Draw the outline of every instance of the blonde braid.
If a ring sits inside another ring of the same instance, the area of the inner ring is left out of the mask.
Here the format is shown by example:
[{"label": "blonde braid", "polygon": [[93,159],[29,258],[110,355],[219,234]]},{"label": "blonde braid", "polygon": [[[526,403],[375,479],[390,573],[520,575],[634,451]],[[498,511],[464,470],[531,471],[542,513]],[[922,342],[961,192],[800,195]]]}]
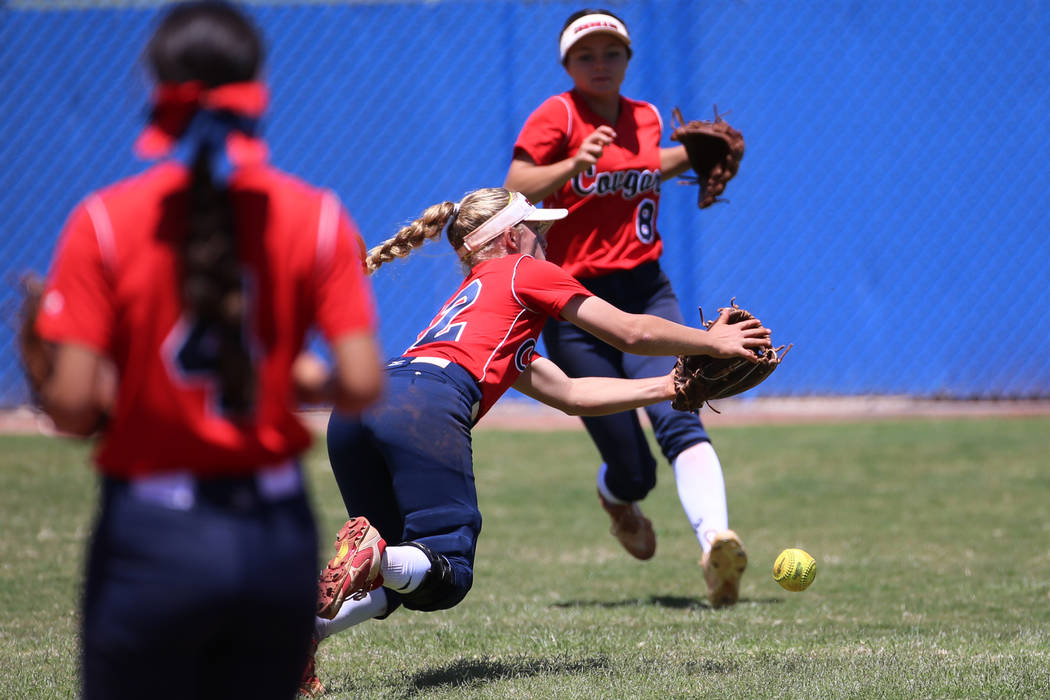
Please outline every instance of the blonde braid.
[{"label": "blonde braid", "polygon": [[402,228],[392,237],[367,252],[366,265],[369,272],[373,272],[386,263],[398,258],[405,257],[428,240],[436,240],[440,238],[446,223],[453,213],[455,206],[453,202],[446,201],[428,207],[419,218]]},{"label": "blonde braid", "polygon": [[[447,201],[428,207],[419,218],[399,230],[392,238],[369,250],[365,261],[368,272],[372,273],[384,264],[396,258],[405,257],[428,240],[438,240],[447,229],[447,240],[455,250],[462,246],[464,237],[484,223],[507,204],[511,196],[510,190],[502,188],[482,188],[469,193],[457,204]],[[497,239],[471,256],[463,264],[468,268],[485,259],[506,254]]]}]

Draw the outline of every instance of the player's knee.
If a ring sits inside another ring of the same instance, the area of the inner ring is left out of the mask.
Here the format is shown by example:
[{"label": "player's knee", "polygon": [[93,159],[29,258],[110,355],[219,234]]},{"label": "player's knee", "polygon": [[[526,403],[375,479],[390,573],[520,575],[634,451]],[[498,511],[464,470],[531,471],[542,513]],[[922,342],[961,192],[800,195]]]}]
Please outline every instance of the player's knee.
[{"label": "player's knee", "polygon": [[407,542],[403,544],[416,547],[425,553],[430,561],[431,567],[420,586],[411,592],[399,595],[405,608],[426,612],[447,609],[457,605],[468,593],[472,585],[473,575],[472,568],[465,563],[452,564],[447,557],[418,542]]},{"label": "player's knee", "polygon": [[615,479],[615,484],[612,479],[607,478],[606,482],[615,496],[624,501],[642,501],[655,487],[656,483],[655,462],[653,468]]},{"label": "player's knee", "polygon": [[632,501],[639,501],[644,499],[655,488],[656,482],[655,475],[651,478],[646,478],[640,479],[633,483],[625,500]]}]

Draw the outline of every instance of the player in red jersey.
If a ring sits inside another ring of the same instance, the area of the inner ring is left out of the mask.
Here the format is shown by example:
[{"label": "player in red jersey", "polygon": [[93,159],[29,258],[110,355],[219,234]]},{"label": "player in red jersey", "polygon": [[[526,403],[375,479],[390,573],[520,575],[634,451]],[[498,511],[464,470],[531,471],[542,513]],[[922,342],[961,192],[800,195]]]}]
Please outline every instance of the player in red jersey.
[{"label": "player in red jersey", "polygon": [[[387,364],[389,390],[382,401],[358,418],[334,412],[328,427],[328,452],[348,513],[359,515],[345,525],[336,542],[337,553],[321,576],[317,634],[319,639],[368,619],[388,615],[401,604],[413,610],[434,611],[456,606],[471,588],[476,544],[481,524],[474,484],[471,444],[471,428],[510,386],[570,414],[591,415],[626,410],[669,399],[673,394],[672,376],[632,379],[599,377],[570,379],[553,362],[534,353],[537,339],[548,317],[562,318],[627,352],[668,355],[692,353],[751,358],[753,349],[769,346],[769,331],[758,322],[729,327],[723,318],[708,331],[687,327],[650,315],[625,313],[590,293],[562,268],[545,261],[545,229],[568,212],[562,209],[536,209],[519,193],[495,188],[474,191],[459,203],[445,202],[431,206],[417,219],[368,254],[368,267],[373,269],[444,233],[468,270],[466,279],[402,356]],[[312,672],[303,684],[302,694],[316,693],[321,686]]]},{"label": "player in red jersey", "polygon": [[[568,208],[570,215],[550,229],[548,258],[570,272],[589,290],[622,310],[656,315],[681,323],[683,319],[676,296],[658,263],[663,247],[657,225],[661,182],[689,168],[684,147],[660,148],[663,123],[654,105],[621,96],[620,89],[632,53],[626,25],[609,10],[587,10],[570,15],[560,36],[560,58],[575,87],[545,100],[528,118],[516,142],[505,185],[549,206]],[[674,469],[680,501],[703,549],[701,562],[712,606],[735,604],[747,558],[739,537],[729,529],[724,480],[718,457],[698,416],[674,411],[667,402],[646,408],[661,450]],[[656,466],[635,411],[582,419],[603,460],[597,479],[599,500],[612,519],[612,531],[631,555],[644,560],[654,555],[657,541],[651,524],[637,505],[656,484]],[[641,358],[620,351],[567,323],[552,319],[542,334],[550,357],[570,376],[650,377],[664,374],[673,363],[672,357]]]},{"label": "player in red jersey", "polygon": [[309,328],[317,326],[331,346],[334,362],[329,394],[342,411],[357,412],[379,397],[383,384],[370,288],[364,274],[361,239],[336,197],[268,166],[257,129],[267,96],[259,75],[264,48],[249,18],[223,2],[181,5],[167,12],[148,45],[149,63],[158,82],[151,121],[138,144],[140,154],[164,159],[144,172],[91,194],[76,207],[65,226],[52,266],[36,328],[57,345],[53,373],[41,392],[42,403],[61,431],[87,436],[98,430],[94,460],[102,478],[102,504],[90,543],[82,615],[82,692],[86,698],[293,697],[309,652],[316,600],[317,532],[304,489],[298,459],[311,437],[295,415],[297,388],[315,396],[326,387],[315,362],[300,354]]}]

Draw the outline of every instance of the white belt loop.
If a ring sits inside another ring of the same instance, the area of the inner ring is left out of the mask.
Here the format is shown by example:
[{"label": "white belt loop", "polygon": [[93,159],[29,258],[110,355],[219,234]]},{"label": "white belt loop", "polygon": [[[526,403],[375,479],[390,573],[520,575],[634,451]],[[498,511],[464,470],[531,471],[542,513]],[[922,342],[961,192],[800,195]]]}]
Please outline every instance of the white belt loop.
[{"label": "white belt loop", "polygon": [[196,481],[192,474],[187,471],[179,471],[136,478],[131,481],[131,491],[138,499],[176,510],[189,510],[196,504]]},{"label": "white belt loop", "polygon": [[256,480],[261,495],[267,500],[276,500],[297,493],[301,490],[301,475],[297,463],[293,460],[288,460],[272,467],[265,468],[257,473]]},{"label": "white belt loop", "polygon": [[[200,480],[187,469],[173,472],[136,477],[130,480],[131,493],[138,499],[175,510],[190,510],[196,505],[198,498],[197,490]],[[279,463],[262,467],[253,476],[259,495],[263,501],[271,502],[281,500],[302,492],[302,477],[298,463],[294,458]]]},{"label": "white belt loop", "polygon": [[443,368],[447,368],[451,361],[447,359],[434,357],[414,357],[410,359],[410,363],[422,363],[434,365]]}]

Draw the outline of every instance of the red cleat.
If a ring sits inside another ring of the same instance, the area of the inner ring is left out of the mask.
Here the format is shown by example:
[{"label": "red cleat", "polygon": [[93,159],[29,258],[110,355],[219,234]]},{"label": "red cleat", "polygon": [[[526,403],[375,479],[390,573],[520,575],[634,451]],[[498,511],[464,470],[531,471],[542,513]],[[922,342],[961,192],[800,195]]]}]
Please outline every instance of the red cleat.
[{"label": "red cleat", "polygon": [[336,556],[331,559],[320,576],[317,615],[326,619],[334,618],[347,596],[357,600],[382,585],[381,564],[382,555],[386,545],[385,541],[365,517],[357,517],[348,521],[339,532],[335,542]]}]

